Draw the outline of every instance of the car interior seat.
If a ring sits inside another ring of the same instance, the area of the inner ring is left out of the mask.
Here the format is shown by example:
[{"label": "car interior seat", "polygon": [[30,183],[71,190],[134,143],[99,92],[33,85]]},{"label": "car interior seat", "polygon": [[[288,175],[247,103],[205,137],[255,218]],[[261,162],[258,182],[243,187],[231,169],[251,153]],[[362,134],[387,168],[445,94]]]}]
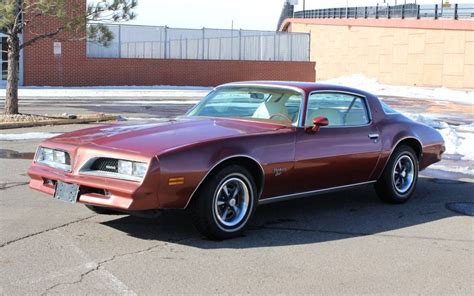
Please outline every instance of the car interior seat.
[{"label": "car interior seat", "polygon": [[254,113],[252,117],[255,118],[265,119],[269,119],[272,115],[277,114],[282,114],[286,116],[288,116],[288,111],[285,105],[280,102],[277,102],[267,101],[260,104],[260,105]]}]

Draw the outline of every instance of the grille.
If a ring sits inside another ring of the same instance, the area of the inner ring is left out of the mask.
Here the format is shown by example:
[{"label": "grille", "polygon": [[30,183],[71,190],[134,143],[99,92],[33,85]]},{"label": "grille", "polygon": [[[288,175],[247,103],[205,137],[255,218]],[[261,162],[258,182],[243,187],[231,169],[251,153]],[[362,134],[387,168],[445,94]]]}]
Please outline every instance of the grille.
[{"label": "grille", "polygon": [[117,159],[105,158],[100,158],[96,160],[95,160],[91,167],[91,170],[102,171],[118,173],[118,161]]}]

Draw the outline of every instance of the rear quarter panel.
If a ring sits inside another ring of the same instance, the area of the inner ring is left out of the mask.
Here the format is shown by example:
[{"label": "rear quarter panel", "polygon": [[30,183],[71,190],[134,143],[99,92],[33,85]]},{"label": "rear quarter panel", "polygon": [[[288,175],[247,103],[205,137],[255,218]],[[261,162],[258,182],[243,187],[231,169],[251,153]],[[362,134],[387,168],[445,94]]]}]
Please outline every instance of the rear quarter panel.
[{"label": "rear quarter panel", "polygon": [[422,150],[421,157],[419,161],[419,166],[421,170],[441,159],[441,155],[444,151],[444,141],[440,133],[430,127],[420,123],[415,122],[408,118],[400,114],[388,114],[377,123],[380,131],[382,144],[382,151],[380,160],[373,174],[373,179],[378,179],[382,173],[391,155],[396,148],[398,144],[407,139],[416,139],[421,145]]}]

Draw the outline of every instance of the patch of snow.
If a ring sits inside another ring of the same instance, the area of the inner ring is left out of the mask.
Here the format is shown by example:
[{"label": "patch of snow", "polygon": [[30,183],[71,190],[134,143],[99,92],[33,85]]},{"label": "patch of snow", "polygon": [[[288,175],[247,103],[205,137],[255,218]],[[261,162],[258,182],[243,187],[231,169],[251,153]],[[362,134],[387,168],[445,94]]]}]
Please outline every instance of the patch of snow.
[{"label": "patch of snow", "polygon": [[439,130],[445,141],[446,151],[445,153],[450,154],[459,154],[463,156],[462,159],[465,160],[474,160],[474,133],[465,133],[457,132],[453,127],[449,127],[445,128]]},{"label": "patch of snow", "polygon": [[449,126],[446,122],[435,119],[432,117],[425,115],[421,114],[403,113],[406,116],[413,120],[424,124],[437,129],[446,128],[450,127]]},{"label": "patch of snow", "polygon": [[145,117],[133,117],[123,116],[122,119],[122,121],[169,121],[169,118],[163,118]]},{"label": "patch of snow", "polygon": [[449,166],[438,164],[434,164],[429,167],[431,169],[438,170],[455,173],[459,173],[469,175],[474,175],[474,170],[467,166]]},{"label": "patch of snow", "polygon": [[461,125],[457,126],[449,125],[448,123],[436,119],[427,115],[421,114],[416,114],[404,113],[404,115],[415,121],[425,124],[438,130],[444,139],[446,148],[446,154],[457,154],[462,156],[461,159],[466,160],[474,160],[474,124]]},{"label": "patch of snow", "polygon": [[40,139],[44,139],[53,137],[58,135],[61,133],[57,133],[37,132],[29,132],[31,133],[11,134],[0,134],[0,141],[12,141],[21,140]]},{"label": "patch of snow", "polygon": [[142,101],[139,100],[135,101],[118,101],[115,103],[122,104],[127,104],[152,105],[170,104],[173,105],[187,105],[196,104],[200,101],[198,100],[167,100],[147,101]]},{"label": "patch of snow", "polygon": [[466,104],[474,104],[474,91],[470,90],[455,90],[444,87],[434,88],[411,86],[397,86],[382,84],[378,82],[375,78],[369,78],[360,74],[354,74],[356,75],[346,76],[317,82],[340,85],[361,89],[379,96],[384,96],[403,97],[419,99],[428,99],[448,101]]},{"label": "patch of snow", "polygon": [[[75,99],[81,97],[185,97],[203,97],[213,89],[210,87],[183,86],[102,86],[100,87],[21,87],[19,90],[19,96],[24,97],[58,97]],[[5,97],[4,93],[0,92],[0,97]]]}]

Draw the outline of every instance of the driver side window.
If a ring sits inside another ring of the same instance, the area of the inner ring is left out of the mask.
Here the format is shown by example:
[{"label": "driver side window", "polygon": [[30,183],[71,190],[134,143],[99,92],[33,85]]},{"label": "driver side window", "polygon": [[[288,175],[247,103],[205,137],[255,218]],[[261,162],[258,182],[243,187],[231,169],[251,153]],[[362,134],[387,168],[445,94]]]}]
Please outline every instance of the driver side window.
[{"label": "driver side window", "polygon": [[360,97],[348,94],[340,93],[318,93],[310,94],[308,101],[308,106],[306,120],[305,119],[306,125],[310,125],[315,117],[323,116],[327,118],[329,123],[328,126],[336,127],[341,126],[352,126],[365,125],[370,122],[367,106],[364,99]]}]

